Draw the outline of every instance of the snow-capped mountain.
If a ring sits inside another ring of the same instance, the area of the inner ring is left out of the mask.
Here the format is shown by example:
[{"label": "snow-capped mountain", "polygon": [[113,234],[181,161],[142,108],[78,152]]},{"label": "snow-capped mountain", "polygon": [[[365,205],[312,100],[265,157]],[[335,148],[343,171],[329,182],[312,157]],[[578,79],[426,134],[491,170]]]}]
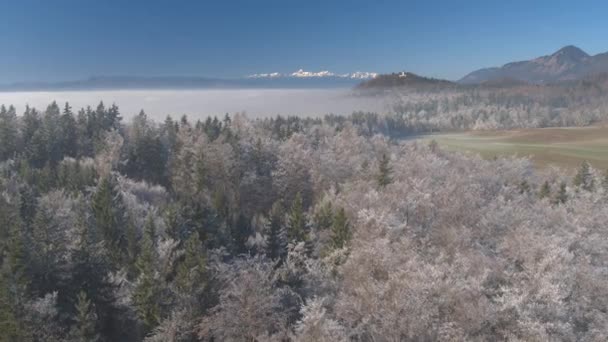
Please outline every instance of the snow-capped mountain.
[{"label": "snow-capped mountain", "polygon": [[340,74],[336,73],[326,70],[316,72],[300,69],[292,73],[285,74],[277,72],[267,73],[263,73],[255,74],[247,76],[247,78],[261,79],[268,78],[334,78],[353,79],[362,80],[375,78],[379,74],[372,72],[364,72],[358,71],[351,73]]}]

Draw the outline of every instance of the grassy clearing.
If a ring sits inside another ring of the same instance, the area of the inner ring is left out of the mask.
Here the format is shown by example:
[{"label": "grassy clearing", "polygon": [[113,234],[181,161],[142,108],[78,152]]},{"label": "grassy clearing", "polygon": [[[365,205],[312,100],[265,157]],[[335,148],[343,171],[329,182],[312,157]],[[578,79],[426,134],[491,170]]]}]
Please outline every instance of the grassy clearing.
[{"label": "grassy clearing", "polygon": [[490,158],[507,155],[530,156],[536,165],[543,167],[554,165],[569,169],[577,168],[583,160],[588,160],[595,168],[608,169],[608,126],[594,126],[582,128],[551,128],[504,131],[493,131],[439,134],[427,135],[421,139],[427,141],[436,140],[443,149],[455,151],[476,153],[485,158]]}]

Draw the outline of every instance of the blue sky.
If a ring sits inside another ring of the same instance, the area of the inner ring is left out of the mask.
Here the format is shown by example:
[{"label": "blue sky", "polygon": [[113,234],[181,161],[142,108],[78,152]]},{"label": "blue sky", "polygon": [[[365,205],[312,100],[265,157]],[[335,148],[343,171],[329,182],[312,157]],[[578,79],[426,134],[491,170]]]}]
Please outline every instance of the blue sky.
[{"label": "blue sky", "polygon": [[490,1],[467,0],[386,1],[276,0],[225,1],[53,0],[0,0],[0,82],[72,80],[97,75],[119,75],[152,76],[181,75],[218,77],[238,77],[254,73],[291,72],[301,68],[312,71],[327,70],[338,73],[358,71],[388,72],[406,70],[433,77],[456,79],[475,69],[548,54],[565,45],[574,44],[592,54],[608,51],[608,1]]}]

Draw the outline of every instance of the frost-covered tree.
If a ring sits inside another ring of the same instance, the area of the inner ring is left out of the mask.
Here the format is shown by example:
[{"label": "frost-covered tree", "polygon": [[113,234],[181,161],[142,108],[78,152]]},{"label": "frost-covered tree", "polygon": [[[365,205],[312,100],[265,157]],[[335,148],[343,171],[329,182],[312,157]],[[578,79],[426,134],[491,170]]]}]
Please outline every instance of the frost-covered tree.
[{"label": "frost-covered tree", "polygon": [[142,238],[140,250],[141,250],[136,263],[139,274],[133,294],[133,301],[139,318],[143,323],[146,330],[152,329],[160,322],[161,318],[160,305],[159,306],[161,286],[157,269],[156,234],[156,229],[152,217],[149,217],[146,222],[145,230]]},{"label": "frost-covered tree", "polygon": [[594,191],[595,181],[594,177],[592,173],[590,164],[585,160],[581,165],[578,171],[573,180],[573,185],[587,191]]},{"label": "frost-covered tree", "polygon": [[219,265],[218,274],[222,283],[222,288],[219,298],[219,303],[202,320],[199,326],[199,337],[204,340],[244,341],[269,340],[274,336],[286,336],[287,316],[282,303],[286,289],[281,289],[278,285],[273,263],[265,262],[258,258],[236,261],[233,265]]},{"label": "frost-covered tree", "polygon": [[99,341],[100,337],[97,333],[97,318],[94,306],[88,298],[85,292],[81,291],[77,297],[76,310],[77,314],[75,320],[75,325],[72,332],[72,335],[75,341],[82,342],[92,342]]},{"label": "frost-covered tree", "polygon": [[391,175],[392,171],[390,164],[390,159],[387,154],[383,154],[379,162],[377,180],[378,186],[381,188],[385,187],[391,183],[392,181]]}]

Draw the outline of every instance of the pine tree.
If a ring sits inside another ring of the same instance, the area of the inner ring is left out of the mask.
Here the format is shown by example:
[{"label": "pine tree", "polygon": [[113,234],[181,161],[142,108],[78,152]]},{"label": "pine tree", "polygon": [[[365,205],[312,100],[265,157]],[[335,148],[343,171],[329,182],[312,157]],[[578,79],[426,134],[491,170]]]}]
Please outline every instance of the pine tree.
[{"label": "pine tree", "polygon": [[23,239],[21,225],[17,218],[12,224],[10,228],[10,233],[6,250],[3,268],[2,271],[10,275],[10,277],[19,291],[24,291],[28,282],[26,276],[27,261],[26,258],[26,250]]},{"label": "pine tree", "polygon": [[213,196],[213,206],[219,217],[224,220],[229,220],[230,216],[230,207],[228,198],[226,195],[225,191],[219,188],[214,191]]},{"label": "pine tree", "polygon": [[331,236],[332,246],[338,249],[343,248],[350,239],[351,236],[350,225],[346,216],[344,208],[340,208],[334,217],[332,226],[331,231]]},{"label": "pine tree", "polygon": [[203,193],[207,184],[206,178],[207,174],[203,149],[202,146],[199,150],[195,165],[195,185],[196,193],[199,194]]},{"label": "pine tree", "polygon": [[25,248],[22,237],[22,224],[17,211],[0,197],[0,234],[3,238],[0,242],[0,282],[0,342],[9,341],[21,341],[25,336],[24,326],[19,313],[23,302],[28,281],[25,274],[27,265],[27,260],[25,260]]},{"label": "pine tree", "polygon": [[63,159],[64,152],[63,149],[64,145],[63,140],[63,133],[61,127],[61,111],[56,102],[52,102],[46,109],[43,119],[43,125],[44,139],[46,143],[47,157],[47,161],[53,168],[57,163]]},{"label": "pine tree", "polygon": [[133,296],[133,300],[138,316],[147,330],[154,328],[160,321],[160,306],[158,300],[160,289],[159,281],[156,276],[156,258],[155,237],[156,233],[153,218],[149,217],[147,220],[140,248],[141,250],[136,264],[139,274],[136,287]]},{"label": "pine tree", "polygon": [[392,168],[390,165],[390,159],[387,154],[383,154],[381,159],[379,163],[379,169],[377,177],[377,181],[379,188],[383,188],[392,183]]},{"label": "pine tree", "polygon": [[84,291],[80,291],[77,296],[75,324],[72,334],[75,341],[82,342],[93,342],[101,340],[96,327],[97,321],[97,316],[94,305],[91,302]]},{"label": "pine tree", "polygon": [[[77,309],[83,304],[78,295],[82,290],[86,294],[86,298],[94,309],[96,325],[100,327],[110,324],[116,319],[117,308],[115,295],[116,285],[107,276],[111,271],[111,267],[102,238],[95,229],[95,225],[89,224],[86,213],[83,209],[79,214],[78,229],[78,239],[75,250],[73,250],[71,257],[72,261],[71,274],[68,284],[64,291],[69,297],[70,302],[73,307]],[[110,338],[114,332],[108,332],[106,337]],[[78,316],[78,309],[74,314]]]},{"label": "pine tree", "polygon": [[165,225],[167,234],[173,239],[177,241],[182,240],[182,226],[181,222],[179,205],[174,204],[170,204],[164,212],[163,218]]},{"label": "pine tree", "polygon": [[66,237],[55,218],[55,213],[47,208],[39,208],[33,222],[29,238],[30,242],[28,245],[31,261],[29,269],[31,280],[31,291],[43,294],[53,291],[67,274],[65,266],[67,262],[65,258],[67,247]]},{"label": "pine tree", "polygon": [[163,124],[162,129],[163,141],[166,146],[166,148],[171,156],[174,153],[176,145],[177,140],[178,128],[177,122],[174,121],[170,115],[168,115]]},{"label": "pine tree", "polygon": [[568,199],[567,190],[567,186],[565,182],[560,183],[560,187],[556,196],[553,202],[555,204],[565,204]]},{"label": "pine tree", "polygon": [[333,223],[334,215],[331,201],[327,201],[321,205],[321,207],[315,212],[314,220],[316,227],[320,230],[330,229]]},{"label": "pine tree", "polygon": [[299,192],[295,198],[291,206],[288,217],[287,224],[287,230],[289,241],[293,242],[297,242],[306,241],[307,236],[306,227],[306,223],[303,208],[302,198]]},{"label": "pine tree", "polygon": [[550,185],[548,181],[545,181],[541,187],[540,191],[539,192],[539,198],[542,199],[549,197],[550,197],[551,193],[551,189]]},{"label": "pine tree", "polygon": [[21,324],[15,312],[15,306],[11,289],[11,285],[3,271],[0,275],[0,342],[8,342],[23,341],[25,337],[25,333]]},{"label": "pine tree", "polygon": [[118,129],[120,126],[120,122],[122,119],[118,106],[116,104],[112,104],[108,110],[106,116],[106,125],[107,129]]},{"label": "pine tree", "polygon": [[41,125],[41,120],[38,112],[34,109],[26,105],[26,109],[23,115],[21,122],[21,137],[27,159],[30,160],[31,145],[34,134],[40,129]]},{"label": "pine tree", "polygon": [[0,161],[6,160],[12,158],[17,151],[18,141],[18,123],[15,108],[11,106],[8,110],[3,104],[0,108]]},{"label": "pine tree", "polygon": [[137,274],[135,264],[139,253],[138,234],[136,225],[131,215],[127,219],[125,236],[126,242],[125,261],[127,265],[127,268],[129,275]]},{"label": "pine tree", "polygon": [[241,213],[233,224],[231,232],[233,245],[234,250],[236,254],[243,254],[248,252],[247,242],[249,238],[252,234],[252,229],[251,224],[249,220],[245,215]]},{"label": "pine tree", "polygon": [[116,187],[115,180],[112,175],[110,175],[101,179],[93,196],[92,201],[93,216],[97,229],[101,234],[106,243],[112,257],[114,263],[118,266],[123,257],[123,250],[122,246],[124,239],[123,233],[125,215],[125,211],[121,196]]},{"label": "pine tree", "polygon": [[46,135],[44,132],[44,127],[39,128],[41,129],[36,130],[32,137],[32,142],[28,145],[27,150],[28,158],[32,166],[36,168],[40,168],[44,167],[48,160],[48,147]]},{"label": "pine tree", "polygon": [[590,164],[586,161],[584,161],[578,171],[573,180],[573,185],[587,191],[593,191],[595,185],[595,181],[593,176],[591,170]]},{"label": "pine tree", "polygon": [[76,120],[69,103],[66,102],[62,115],[60,119],[60,128],[61,134],[62,144],[61,148],[65,156],[73,157],[77,157],[78,151],[78,132]]},{"label": "pine tree", "polygon": [[202,243],[197,232],[193,232],[186,242],[184,247],[185,251],[184,260],[179,265],[177,271],[175,282],[179,290],[186,294],[194,294],[205,289],[207,281],[206,276],[206,257]]},{"label": "pine tree", "polygon": [[287,238],[283,223],[283,210],[281,205],[278,201],[272,207],[267,224],[266,229],[267,238],[266,245],[266,256],[273,260],[283,259],[286,255],[287,251]]}]

